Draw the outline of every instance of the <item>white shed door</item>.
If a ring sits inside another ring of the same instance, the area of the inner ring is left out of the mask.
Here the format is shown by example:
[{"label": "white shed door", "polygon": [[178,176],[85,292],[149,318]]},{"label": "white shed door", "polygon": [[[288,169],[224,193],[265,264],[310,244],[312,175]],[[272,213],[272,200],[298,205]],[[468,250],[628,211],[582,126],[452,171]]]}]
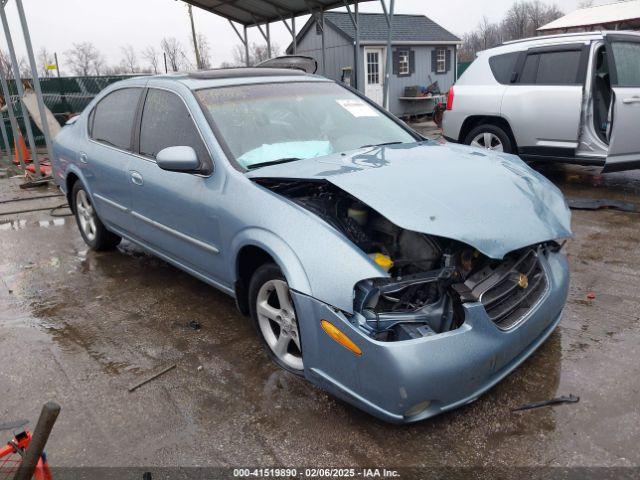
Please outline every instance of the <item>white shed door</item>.
[{"label": "white shed door", "polygon": [[382,105],[383,101],[384,64],[384,48],[375,47],[365,47],[364,52],[365,69],[366,74],[365,81],[365,95],[380,105]]}]

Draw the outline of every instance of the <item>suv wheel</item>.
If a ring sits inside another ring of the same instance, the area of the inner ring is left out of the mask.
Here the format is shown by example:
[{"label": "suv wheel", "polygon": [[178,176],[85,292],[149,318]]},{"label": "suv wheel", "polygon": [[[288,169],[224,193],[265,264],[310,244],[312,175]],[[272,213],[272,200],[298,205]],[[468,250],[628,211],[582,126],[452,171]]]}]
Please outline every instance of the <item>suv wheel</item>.
[{"label": "suv wheel", "polygon": [[472,129],[466,137],[464,143],[475,147],[487,149],[500,152],[513,153],[513,146],[509,137],[505,131],[496,125],[484,124]]},{"label": "suv wheel", "polygon": [[121,238],[106,229],[98,217],[85,188],[79,180],[74,185],[72,190],[73,208],[78,226],[82,237],[86,244],[93,250],[98,251],[111,249],[117,246],[120,242]]},{"label": "suv wheel", "polygon": [[287,282],[278,266],[272,263],[267,263],[258,268],[252,277],[249,288],[250,311],[254,325],[272,360],[283,368],[295,374],[303,375],[303,362],[298,324],[294,305],[290,295]]}]

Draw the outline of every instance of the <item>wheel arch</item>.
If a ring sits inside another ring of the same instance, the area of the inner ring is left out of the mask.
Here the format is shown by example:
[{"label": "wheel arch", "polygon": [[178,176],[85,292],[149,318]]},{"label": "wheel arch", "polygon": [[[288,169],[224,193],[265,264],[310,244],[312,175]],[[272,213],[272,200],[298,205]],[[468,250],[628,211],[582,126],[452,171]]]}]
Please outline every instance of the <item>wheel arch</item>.
[{"label": "wheel arch", "polygon": [[75,209],[73,200],[72,195],[72,191],[75,184],[79,181],[81,182],[87,192],[90,196],[92,203],[93,201],[93,197],[85,180],[81,172],[73,166],[70,166],[65,176],[64,184],[65,186],[65,192],[68,204],[73,213],[75,213]]},{"label": "wheel arch", "polygon": [[232,250],[234,254],[234,288],[237,307],[243,314],[248,315],[249,310],[248,293],[249,282],[254,272],[264,263],[273,262],[280,268],[291,289],[307,295],[311,295],[310,284],[306,273],[298,257],[285,241],[273,233],[259,228],[251,228],[244,230],[237,235],[232,244]]},{"label": "wheel arch", "polygon": [[460,130],[459,141],[460,143],[464,143],[468,134],[475,128],[481,125],[486,124],[497,126],[504,130],[507,134],[512,143],[515,152],[518,148],[516,140],[512,129],[508,120],[503,117],[495,115],[474,115],[466,118]]}]

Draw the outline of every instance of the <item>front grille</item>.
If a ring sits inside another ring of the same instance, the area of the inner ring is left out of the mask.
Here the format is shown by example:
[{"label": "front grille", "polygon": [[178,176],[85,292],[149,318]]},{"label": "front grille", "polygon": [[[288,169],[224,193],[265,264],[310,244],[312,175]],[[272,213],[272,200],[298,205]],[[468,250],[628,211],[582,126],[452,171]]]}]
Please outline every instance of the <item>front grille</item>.
[{"label": "front grille", "polygon": [[491,320],[502,330],[510,329],[520,322],[523,318],[545,293],[548,286],[546,274],[540,263],[538,251],[530,248],[514,259],[506,260],[499,268],[494,271],[493,280],[488,288],[481,293],[480,300]]}]

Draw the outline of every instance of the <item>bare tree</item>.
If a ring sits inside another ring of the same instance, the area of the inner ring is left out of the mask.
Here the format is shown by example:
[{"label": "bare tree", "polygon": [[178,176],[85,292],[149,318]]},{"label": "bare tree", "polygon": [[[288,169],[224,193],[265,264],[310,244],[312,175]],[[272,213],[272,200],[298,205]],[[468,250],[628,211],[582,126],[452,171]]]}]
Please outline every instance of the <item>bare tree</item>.
[{"label": "bare tree", "polygon": [[100,75],[105,66],[105,62],[104,57],[91,42],[81,42],[79,43],[73,43],[73,48],[65,52],[66,59],[75,75],[87,76],[93,74]]},{"label": "bare tree", "polygon": [[39,71],[39,75],[46,77],[51,77],[51,70],[48,69],[47,66],[53,64],[54,60],[53,55],[49,53],[46,47],[42,47],[38,50],[37,57],[37,66]]},{"label": "bare tree", "polygon": [[[256,65],[270,58],[268,53],[269,53],[266,45],[260,44],[254,42],[249,45],[249,65]],[[234,66],[243,66],[246,64],[245,59],[245,50],[243,45],[235,45],[232,51],[233,61]],[[280,55],[281,50],[280,46],[276,44],[272,44],[271,57],[275,57]]]},{"label": "bare tree", "polygon": [[122,61],[122,65],[125,69],[127,73],[135,73],[139,71],[139,67],[137,55],[135,48],[131,44],[121,47],[123,57]]},{"label": "bare tree", "polygon": [[583,0],[579,2],[578,7],[580,9],[588,8],[593,6],[593,0]]},{"label": "bare tree", "polygon": [[150,45],[142,51],[142,55],[143,59],[147,61],[151,68],[154,74],[158,74],[159,62],[159,53],[154,46]]},{"label": "bare tree", "polygon": [[535,36],[539,27],[560,17],[564,14],[554,5],[547,5],[538,0],[517,0],[507,11],[503,20],[497,23],[491,23],[485,16],[476,29],[463,35],[463,43],[459,51],[459,60],[464,61],[472,61],[478,51],[484,50],[498,45],[505,41]]},{"label": "bare tree", "polygon": [[[200,66],[201,69],[207,69],[211,68],[211,49],[208,41],[206,36],[202,33],[198,33],[196,38],[198,51],[201,65]],[[193,38],[191,41],[193,48]]]},{"label": "bare tree", "polygon": [[164,37],[161,42],[161,47],[162,51],[166,54],[170,69],[175,72],[179,70],[184,61],[186,55],[183,48],[181,43],[174,37]]}]

